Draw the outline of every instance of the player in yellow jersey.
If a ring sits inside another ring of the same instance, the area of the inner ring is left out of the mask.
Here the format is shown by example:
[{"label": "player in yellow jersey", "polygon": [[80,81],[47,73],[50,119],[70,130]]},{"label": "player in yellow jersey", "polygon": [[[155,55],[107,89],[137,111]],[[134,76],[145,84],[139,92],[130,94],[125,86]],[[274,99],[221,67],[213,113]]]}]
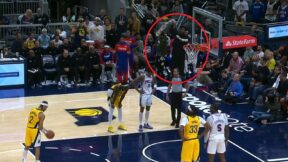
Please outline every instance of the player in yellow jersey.
[{"label": "player in yellow jersey", "polygon": [[122,102],[129,88],[129,85],[125,83],[120,83],[113,85],[110,89],[109,88],[107,93],[108,99],[107,97],[109,108],[109,113],[108,117],[109,123],[108,132],[113,133],[115,132],[115,130],[112,125],[112,121],[113,117],[114,108],[118,108],[118,116],[119,124],[118,129],[126,131],[127,129],[123,123],[122,118]]},{"label": "player in yellow jersey", "polygon": [[40,159],[40,153],[41,139],[41,135],[40,131],[46,134],[47,131],[43,126],[44,121],[45,117],[44,112],[48,107],[48,102],[46,101],[42,101],[38,108],[33,108],[30,112],[28,118],[27,126],[26,128],[25,143],[25,147],[23,152],[22,161],[22,162],[26,162],[26,158],[30,147],[34,147],[35,149],[35,154],[36,162],[40,162],[39,157]]},{"label": "player in yellow jersey", "polygon": [[[180,129],[179,132],[183,142],[182,141],[181,161],[182,162],[198,162],[199,158],[200,151],[200,147],[199,138],[200,138],[206,134],[207,134],[209,126],[204,119],[198,116],[197,115],[197,110],[194,106],[190,105],[192,106],[188,107],[187,117],[182,118],[180,125]],[[201,135],[198,135],[200,125],[204,125],[206,130],[202,132]]]}]

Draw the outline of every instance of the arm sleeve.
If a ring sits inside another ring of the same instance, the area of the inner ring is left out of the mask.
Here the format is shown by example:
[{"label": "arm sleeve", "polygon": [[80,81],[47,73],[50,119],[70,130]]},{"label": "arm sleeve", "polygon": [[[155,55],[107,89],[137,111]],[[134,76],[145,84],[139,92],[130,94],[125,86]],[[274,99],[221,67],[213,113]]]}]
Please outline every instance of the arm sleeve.
[{"label": "arm sleeve", "polygon": [[186,126],[188,123],[188,119],[189,118],[185,117],[181,119],[180,126]]}]

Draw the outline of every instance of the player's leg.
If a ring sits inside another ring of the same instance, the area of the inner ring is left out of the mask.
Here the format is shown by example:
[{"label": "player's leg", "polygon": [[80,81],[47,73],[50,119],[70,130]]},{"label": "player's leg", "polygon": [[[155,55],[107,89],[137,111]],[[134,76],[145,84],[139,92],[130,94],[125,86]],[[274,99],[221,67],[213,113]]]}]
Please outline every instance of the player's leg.
[{"label": "player's leg", "polygon": [[217,146],[217,152],[219,156],[219,158],[221,162],[226,162],[225,155],[226,149],[226,145],[224,139],[223,141],[219,142]]},{"label": "player's leg", "polygon": [[217,144],[215,141],[211,140],[210,139],[207,145],[207,150],[208,158],[208,162],[214,162],[214,158],[216,153],[217,147],[216,148]]},{"label": "player's leg", "polygon": [[32,129],[28,128],[26,128],[25,142],[25,146],[23,152],[22,158],[22,162],[26,162],[26,160],[29,149],[32,145],[36,135],[35,130],[33,133]]},{"label": "player's leg", "polygon": [[172,123],[169,125],[174,126],[176,123],[176,119],[175,115],[176,111],[175,98],[174,99],[175,94],[174,96],[175,93],[172,92],[170,95],[170,99],[171,103],[170,101],[171,107],[171,113]]},{"label": "player's leg", "polygon": [[113,133],[115,132],[115,130],[112,125],[112,122],[114,110],[114,104],[111,103],[111,101],[108,101],[109,108],[108,121],[109,121],[108,132]]},{"label": "player's leg", "polygon": [[137,131],[142,132],[143,132],[143,114],[145,106],[144,99],[145,98],[144,95],[140,95],[140,100],[139,101],[140,105],[139,118],[139,130]]},{"label": "player's leg", "polygon": [[200,145],[199,140],[195,139],[197,140],[192,140],[193,142],[194,147],[193,152],[192,162],[198,162],[199,161],[200,149]]},{"label": "player's leg", "polygon": [[181,162],[192,162],[194,146],[192,141],[183,141],[182,143],[181,158]]},{"label": "player's leg", "polygon": [[146,102],[145,100],[146,104],[145,119],[144,128],[149,129],[153,129],[153,127],[149,124],[148,119],[149,121],[150,110],[152,103],[152,95],[147,95]]},{"label": "player's leg", "polygon": [[39,130],[38,131],[36,137],[34,141],[33,145],[35,149],[35,156],[36,162],[38,162],[39,161],[40,162],[40,153],[41,141],[41,134]]},{"label": "player's leg", "polygon": [[127,131],[127,129],[125,125],[123,123],[122,114],[122,110],[123,108],[121,104],[119,104],[120,106],[118,108],[118,116],[119,124],[118,129],[120,130]]}]

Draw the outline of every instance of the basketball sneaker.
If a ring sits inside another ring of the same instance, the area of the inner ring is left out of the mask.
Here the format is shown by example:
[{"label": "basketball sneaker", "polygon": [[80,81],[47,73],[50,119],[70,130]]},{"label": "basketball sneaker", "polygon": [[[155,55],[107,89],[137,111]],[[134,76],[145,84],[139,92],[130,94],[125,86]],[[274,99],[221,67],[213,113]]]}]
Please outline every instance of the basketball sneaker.
[{"label": "basketball sneaker", "polygon": [[127,131],[127,129],[124,124],[120,124],[118,127],[119,130]]},{"label": "basketball sneaker", "polygon": [[111,133],[115,133],[116,132],[113,126],[109,126],[108,128],[108,132]]},{"label": "basketball sneaker", "polygon": [[144,128],[147,129],[153,129],[153,128],[149,123],[145,123],[147,124],[144,124]]},{"label": "basketball sneaker", "polygon": [[139,125],[139,129],[138,130],[139,132],[143,132],[143,125]]}]

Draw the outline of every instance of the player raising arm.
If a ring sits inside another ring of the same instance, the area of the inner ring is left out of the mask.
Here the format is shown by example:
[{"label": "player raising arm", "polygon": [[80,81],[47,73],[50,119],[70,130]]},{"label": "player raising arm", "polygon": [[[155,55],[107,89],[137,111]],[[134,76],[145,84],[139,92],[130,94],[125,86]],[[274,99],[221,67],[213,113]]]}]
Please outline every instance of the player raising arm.
[{"label": "player raising arm", "polygon": [[[190,105],[188,108],[187,117],[182,118],[180,125],[180,128],[179,133],[181,137],[182,141],[181,161],[182,162],[198,162],[199,160],[200,147],[199,138],[200,138],[209,131],[209,126],[207,122],[202,118],[199,116],[197,116],[197,109],[195,106]],[[205,127],[205,131],[203,131],[199,136],[198,134],[200,126],[200,125],[204,125]]]},{"label": "player raising arm", "polygon": [[210,107],[211,115],[207,118],[207,122],[209,125],[210,131],[207,138],[205,140],[205,146],[207,142],[208,139],[207,151],[208,155],[208,162],[214,162],[214,158],[217,151],[218,154],[221,162],[226,162],[225,155],[226,148],[228,139],[229,139],[229,129],[227,115],[219,112],[219,108],[217,104],[212,104]]},{"label": "player raising arm", "polygon": [[[134,80],[132,81],[131,86],[132,84],[135,88],[140,94],[140,103],[139,122],[139,132],[143,132],[143,113],[146,106],[144,128],[149,129],[153,129],[153,127],[148,123],[150,111],[150,108],[152,104],[152,96],[156,90],[157,85],[156,84],[156,80],[151,71],[149,70],[147,70],[147,71],[144,75],[140,76]],[[138,89],[137,83],[138,83],[141,82],[141,89]]]}]

